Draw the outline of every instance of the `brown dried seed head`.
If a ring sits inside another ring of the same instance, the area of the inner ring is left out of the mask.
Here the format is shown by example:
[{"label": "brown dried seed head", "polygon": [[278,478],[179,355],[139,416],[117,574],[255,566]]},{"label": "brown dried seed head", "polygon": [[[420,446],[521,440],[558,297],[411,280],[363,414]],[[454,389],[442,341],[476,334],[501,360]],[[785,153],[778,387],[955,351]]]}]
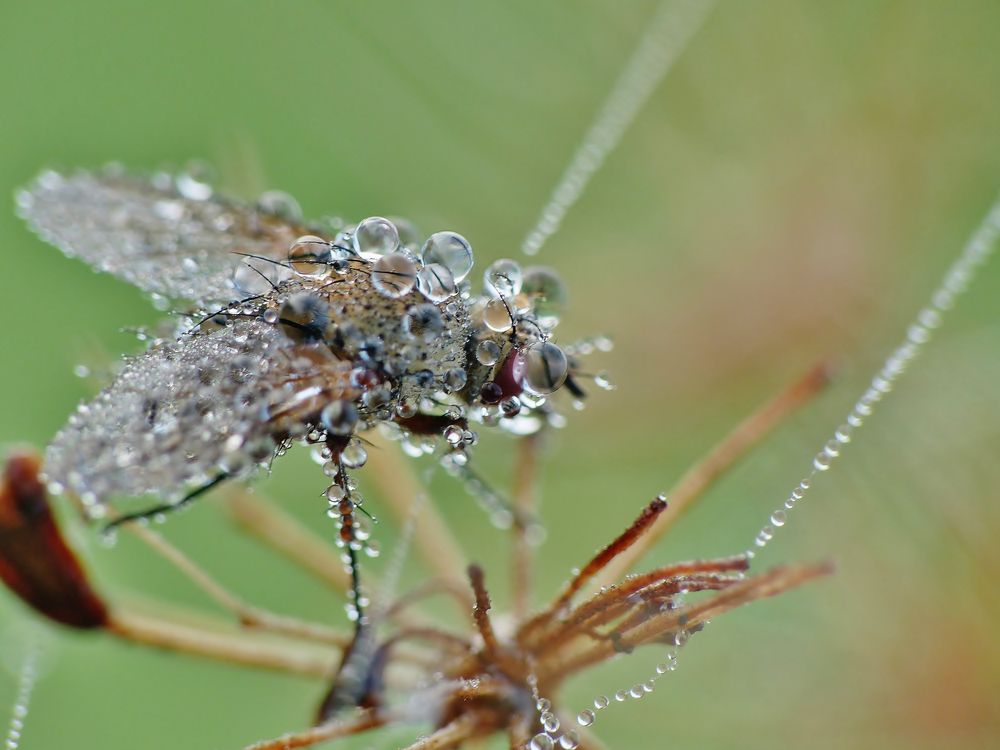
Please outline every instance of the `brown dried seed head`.
[{"label": "brown dried seed head", "polygon": [[83,567],[64,539],[53,517],[45,488],[39,478],[40,460],[35,454],[15,453],[8,458],[0,488],[0,578],[28,604],[43,614],[64,624],[79,628],[96,628],[105,626],[108,621],[108,610],[103,600],[90,585]]}]

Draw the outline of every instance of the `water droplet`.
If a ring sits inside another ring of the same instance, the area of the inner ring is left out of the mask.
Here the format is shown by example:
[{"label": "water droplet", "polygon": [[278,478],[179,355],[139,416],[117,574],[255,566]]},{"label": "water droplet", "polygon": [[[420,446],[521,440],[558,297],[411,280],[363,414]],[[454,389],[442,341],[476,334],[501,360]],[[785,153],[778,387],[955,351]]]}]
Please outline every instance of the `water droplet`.
[{"label": "water droplet", "polygon": [[580,726],[587,727],[591,726],[595,720],[595,716],[594,712],[588,709],[585,709],[578,714],[577,718],[577,722]]},{"label": "water droplet", "polygon": [[303,276],[312,277],[317,277],[325,275],[328,269],[327,265],[332,259],[332,253],[329,243],[322,238],[314,235],[305,235],[298,238],[292,245],[288,254],[288,261],[294,271]]},{"label": "water droplet", "polygon": [[559,743],[563,750],[575,750],[579,745],[579,739],[577,733],[573,730],[569,730],[559,738]]},{"label": "water droplet", "polygon": [[786,522],[787,518],[785,511],[779,509],[774,511],[770,516],[770,520],[773,525],[777,527],[783,526]]},{"label": "water droplet", "polygon": [[832,459],[840,455],[841,444],[835,440],[830,440],[824,447],[823,452]]},{"label": "water droplet", "polygon": [[554,746],[552,738],[547,734],[543,733],[539,733],[532,738],[529,745],[530,750],[551,750]]},{"label": "water droplet", "polygon": [[568,361],[564,352],[557,346],[549,342],[544,342],[529,349],[525,354],[525,361],[526,369],[524,382],[526,388],[535,393],[542,395],[551,393],[559,388],[565,381],[568,374]]},{"label": "water droplet", "polygon": [[496,261],[487,268],[484,274],[485,291],[492,296],[512,297],[520,292],[522,284],[522,271],[520,265],[510,259],[501,259]]},{"label": "water droplet", "polygon": [[545,326],[551,327],[557,324],[567,300],[567,294],[566,287],[560,276],[551,268],[540,266],[532,266],[524,269],[521,288],[520,292],[529,297],[532,311],[540,323]]},{"label": "water droplet", "polygon": [[391,252],[378,258],[373,266],[371,277],[374,287],[385,296],[393,298],[401,297],[413,290],[417,279],[417,265],[411,258],[401,253]]},{"label": "water droplet", "polygon": [[829,469],[831,462],[831,458],[824,453],[819,453],[814,457],[813,464],[814,468],[818,471],[825,471]]},{"label": "water droplet", "polygon": [[424,244],[420,254],[421,259],[425,265],[436,264],[449,270],[456,284],[465,279],[473,267],[474,261],[472,249],[467,240],[459,234],[448,231],[442,231],[431,235]]},{"label": "water droplet", "polygon": [[[462,428],[456,425],[450,425],[444,429],[443,434],[444,438],[449,445],[456,446],[460,445],[463,441],[463,432]],[[544,710],[540,708],[539,710]]]},{"label": "water droplet", "polygon": [[464,370],[460,368],[452,368],[447,371],[444,376],[444,381],[445,385],[450,391],[454,392],[462,390],[466,384],[467,376]]},{"label": "water droplet", "polygon": [[511,418],[516,416],[520,413],[522,406],[520,399],[514,396],[501,400],[500,405],[501,412],[505,418]]},{"label": "water droplet", "polygon": [[645,696],[645,691],[642,684],[635,684],[629,691],[629,696],[634,699],[639,699]]},{"label": "water droplet", "polygon": [[664,674],[668,672],[676,670],[677,666],[677,656],[674,654],[669,654],[666,661],[659,664],[656,669],[658,674]]},{"label": "water droplet", "polygon": [[277,278],[273,265],[250,259],[245,259],[234,267],[232,277],[232,284],[236,291],[242,295],[251,296],[263,295],[271,291]]},{"label": "water droplet", "polygon": [[441,334],[445,328],[444,320],[440,311],[435,305],[428,303],[422,303],[410,307],[404,316],[402,323],[403,330],[409,334],[426,341],[432,340]]},{"label": "water droplet", "polygon": [[502,388],[494,382],[488,382],[483,384],[480,390],[480,398],[484,404],[490,404],[490,405],[499,403],[503,396]]},{"label": "water droplet", "polygon": [[559,719],[553,713],[546,711],[541,714],[540,719],[543,727],[547,733],[553,734],[559,731],[560,725]]},{"label": "water droplet", "polygon": [[324,494],[331,504],[339,503],[346,498],[347,494],[345,490],[338,485],[334,484],[327,488]]},{"label": "water droplet", "polygon": [[480,364],[490,366],[495,364],[499,359],[501,351],[500,347],[496,342],[487,339],[480,342],[476,349],[476,357]]},{"label": "water droplet", "polygon": [[445,266],[436,263],[426,265],[418,271],[416,282],[418,291],[432,302],[442,302],[457,293],[457,286],[451,271]]},{"label": "water droplet", "polygon": [[609,699],[604,695],[599,695],[594,699],[593,704],[596,710],[601,710],[607,707],[610,703]]},{"label": "water droplet", "polygon": [[617,702],[625,702],[628,697],[628,691],[623,689],[618,691],[614,695],[614,697]]},{"label": "water droplet", "polygon": [[367,218],[360,222],[355,229],[352,238],[353,247],[358,254],[386,255],[395,251],[399,245],[399,234],[394,224],[386,218],[376,216]]},{"label": "water droplet", "polygon": [[302,217],[301,208],[296,200],[290,195],[282,191],[273,190],[264,192],[258,197],[257,204],[258,209],[264,212],[273,214],[290,221],[301,221]]},{"label": "water droplet", "polygon": [[341,460],[344,466],[351,469],[361,468],[367,461],[368,456],[367,451],[361,442],[357,438],[353,438],[348,444],[341,453]]},{"label": "water droplet", "polygon": [[513,326],[513,322],[510,309],[503,299],[494,299],[487,302],[483,311],[483,321],[490,330],[497,332],[504,332],[510,330]]}]

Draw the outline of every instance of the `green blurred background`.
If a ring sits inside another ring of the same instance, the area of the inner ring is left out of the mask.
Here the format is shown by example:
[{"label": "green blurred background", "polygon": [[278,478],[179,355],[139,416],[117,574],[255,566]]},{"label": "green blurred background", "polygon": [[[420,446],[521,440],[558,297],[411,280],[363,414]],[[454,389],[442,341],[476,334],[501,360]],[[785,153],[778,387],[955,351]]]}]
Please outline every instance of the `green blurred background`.
[{"label": "green blurred background", "polygon": [[[994,2],[773,2],[721,2],[540,259],[562,271],[574,296],[559,339],[607,331],[618,345],[595,366],[612,370],[618,391],[596,394],[546,451],[543,514],[550,530],[536,584],[546,594],[742,416],[821,357],[836,357],[841,367],[834,385],[733,471],[645,562],[740,552],[798,480],[1000,189],[1000,7]],[[292,191],[310,215],[407,215],[425,229],[454,228],[470,238],[481,262],[518,253],[519,244],[655,8],[652,2],[190,2],[39,2],[0,5],[0,161],[1,294],[9,320],[1,335],[0,444],[44,445],[92,385],[72,375],[74,364],[105,365],[138,345],[120,327],[155,322],[157,315],[139,292],[42,246],[13,215],[12,191],[45,166],[95,166],[114,158],[138,169],[207,158],[230,190],[247,195],[271,187]],[[602,712],[594,729],[613,747],[987,748],[1000,744],[1000,551],[994,540],[1000,530],[1000,265],[988,266],[922,359],[758,562],[835,558],[835,578],[722,618],[685,648],[679,670],[651,696]],[[230,748],[305,725],[324,686],[144,650],[39,625],[10,596],[0,595],[0,659],[16,667],[29,629],[40,631],[47,657],[21,744],[25,748]],[[167,524],[166,534],[249,600],[284,611],[340,622],[341,601],[235,532],[211,500]],[[185,581],[126,539],[108,551],[80,528],[76,537],[105,590],[119,600],[159,598],[213,610]],[[485,566],[503,603],[504,549],[480,512],[450,481],[437,480],[434,495],[467,549]],[[301,449],[281,461],[263,487],[306,522],[322,529],[321,474]],[[645,679],[660,655],[640,652],[568,686],[567,705],[578,711],[596,695]],[[483,471],[502,485],[509,471],[513,443],[494,437],[475,456]],[[357,747],[389,748],[404,744],[417,728],[355,743]],[[1,673],[0,716],[12,702],[14,678]],[[377,532],[390,549],[396,531],[386,522]]]}]

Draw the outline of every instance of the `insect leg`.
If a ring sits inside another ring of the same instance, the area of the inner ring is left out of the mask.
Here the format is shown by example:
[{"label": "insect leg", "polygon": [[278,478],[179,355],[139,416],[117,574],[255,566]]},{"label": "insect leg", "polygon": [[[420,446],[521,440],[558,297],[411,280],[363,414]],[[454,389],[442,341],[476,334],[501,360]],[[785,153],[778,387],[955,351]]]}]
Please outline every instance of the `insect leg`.
[{"label": "insect leg", "polygon": [[122,515],[106,525],[104,531],[109,533],[124,524],[146,520],[184,508],[194,500],[212,489],[230,477],[230,474],[223,473],[201,486],[191,491],[180,500],[174,503],[164,503],[136,512]]}]

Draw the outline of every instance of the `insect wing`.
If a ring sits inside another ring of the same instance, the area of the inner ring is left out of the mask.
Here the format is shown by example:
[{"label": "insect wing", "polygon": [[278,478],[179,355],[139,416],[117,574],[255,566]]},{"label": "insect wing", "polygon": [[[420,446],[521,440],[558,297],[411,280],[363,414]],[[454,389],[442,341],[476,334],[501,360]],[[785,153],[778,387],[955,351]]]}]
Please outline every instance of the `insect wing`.
[{"label": "insect wing", "polygon": [[102,172],[81,171],[68,175],[47,171],[17,195],[19,213],[41,237],[70,256],[80,258],[98,270],[113,274],[152,294],[193,301],[207,306],[266,291],[275,282],[290,275],[286,262],[289,247],[308,230],[285,216],[214,195],[210,187],[185,175],[174,178],[164,174],[145,179],[109,170]]},{"label": "insect wing", "polygon": [[215,332],[195,334],[154,346],[144,354],[128,359],[118,377],[91,402],[82,404],[47,449],[45,468],[48,481],[77,495],[88,505],[98,504],[110,497],[155,493],[173,502],[187,490],[223,475],[240,476],[267,458],[284,436],[293,436],[330,398],[345,395],[350,364],[334,358],[327,350],[294,343],[276,327],[257,319],[241,319]]}]

